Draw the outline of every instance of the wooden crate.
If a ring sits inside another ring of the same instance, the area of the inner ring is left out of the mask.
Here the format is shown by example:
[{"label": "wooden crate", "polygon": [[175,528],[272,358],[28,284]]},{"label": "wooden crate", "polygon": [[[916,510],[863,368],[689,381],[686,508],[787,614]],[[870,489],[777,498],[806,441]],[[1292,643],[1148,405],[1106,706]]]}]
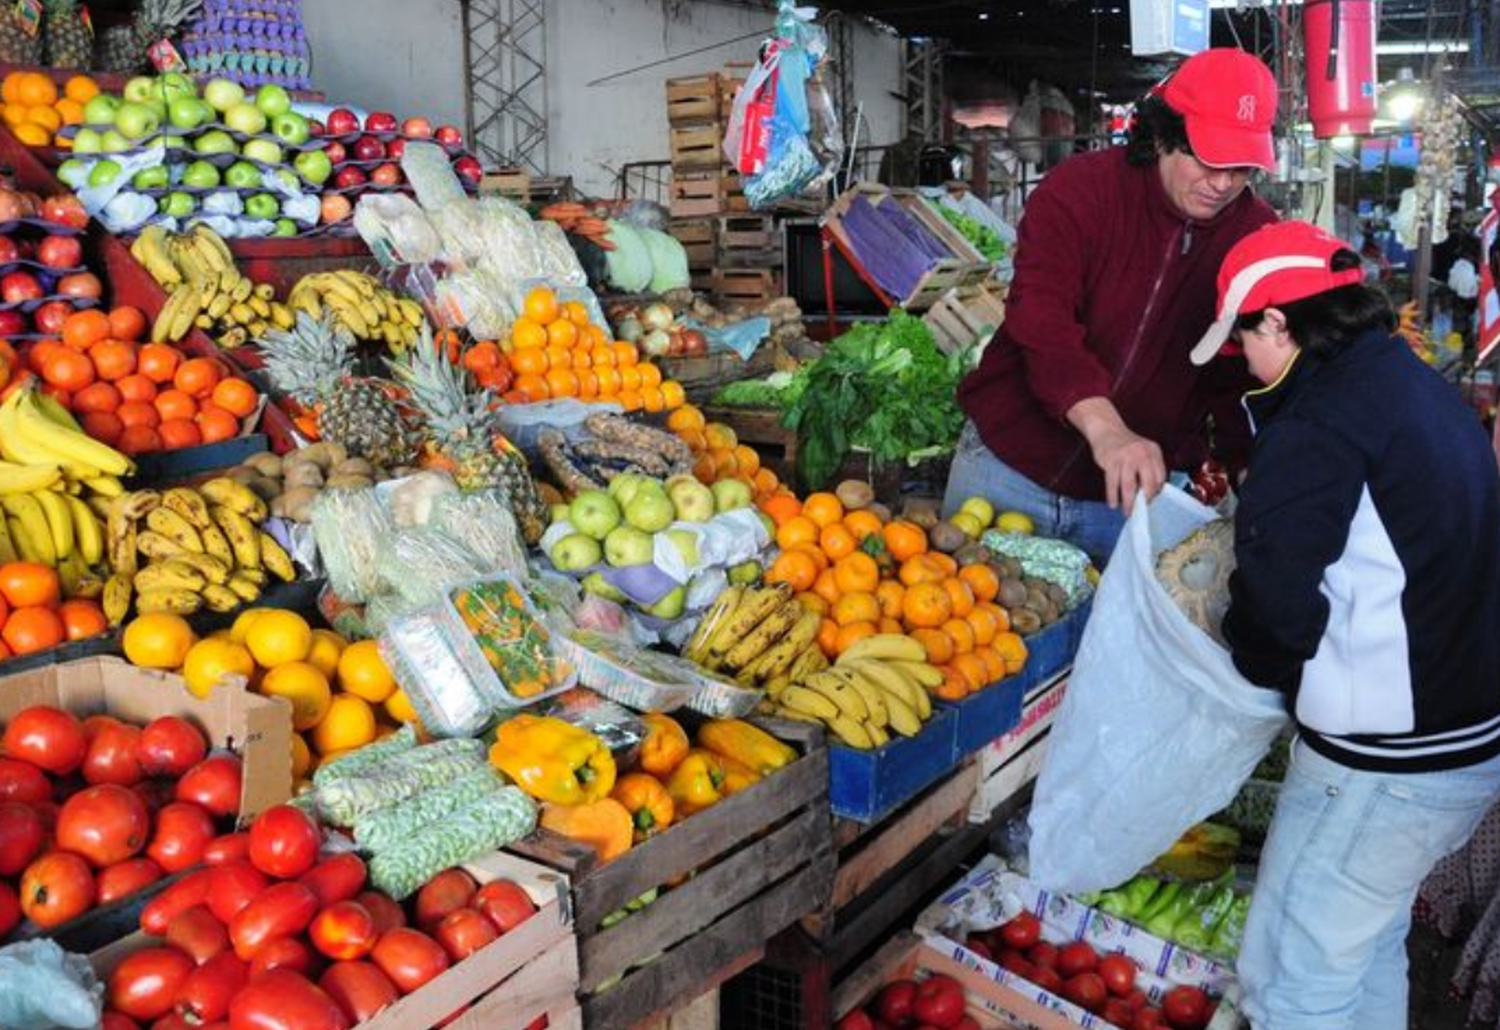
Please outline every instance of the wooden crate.
[{"label": "wooden crate", "polygon": [[731,171],[721,171],[675,175],[672,182],[669,204],[672,218],[692,219],[710,217],[724,213],[748,211],[749,207],[738,174]]},{"label": "wooden crate", "polygon": [[703,411],[706,420],[723,423],[734,430],[739,441],[755,448],[760,455],[763,465],[770,468],[784,481],[790,481],[795,467],[797,441],[795,432],[781,425],[782,412],[776,409],[717,406],[704,406]]},{"label": "wooden crate", "polygon": [[893,305],[898,304],[909,311],[923,311],[935,304],[949,291],[974,280],[975,268],[972,262],[957,257],[938,259],[903,297],[896,297],[881,287],[867,270],[843,224],[843,218],[858,199],[863,198],[868,204],[877,205],[893,201],[890,188],[877,183],[862,182],[856,184],[837,198],[829,207],[823,219],[823,229],[849,262],[858,275],[880,296]]},{"label": "wooden crate", "polygon": [[[709,74],[667,80],[666,87],[667,98],[666,105],[668,122],[672,127],[719,123],[727,120],[728,110],[726,103],[726,79],[718,73]],[[727,95],[732,103],[733,92],[731,88]]]},{"label": "wooden crate", "polygon": [[960,287],[945,295],[927,311],[924,320],[932,331],[938,348],[945,353],[952,353],[976,342],[985,343],[1003,321],[1005,308],[1005,285],[997,282],[988,281],[975,285]]},{"label": "wooden crate", "polygon": [[675,220],[670,224],[669,233],[683,245],[690,269],[710,270],[714,265],[717,254],[717,225],[712,219],[697,219],[695,220]]},{"label": "wooden crate", "polygon": [[784,263],[783,234],[771,215],[737,215],[718,218],[718,248],[716,262],[718,267],[728,269],[779,269]]},{"label": "wooden crate", "polygon": [[748,361],[731,352],[721,352],[701,356],[656,358],[656,362],[661,368],[664,376],[681,383],[690,402],[701,403],[707,400],[722,386],[739,380],[770,375],[774,370],[774,347],[767,344],[757,348]]},{"label": "wooden crate", "polygon": [[1023,791],[1037,776],[1044,758],[1051,726],[1065,694],[1069,669],[1032,688],[1024,700],[1021,720],[1017,725],[981,750],[977,755],[980,780],[969,811],[970,822],[987,823],[998,808]]},{"label": "wooden crate", "polygon": [[[592,850],[542,830],[511,848],[569,875],[579,942],[581,999],[587,1026],[617,1030],[650,1025],[759,960],[766,941],[810,911],[822,908],[832,887],[834,861],[828,832],[831,819],[827,805],[828,755],[820,728],[804,724],[769,722],[764,726],[797,747],[802,757],[756,785],[697,814],[600,867]],[[603,919],[654,888],[663,891],[654,901],[607,928],[600,928]],[[647,965],[637,966],[645,956],[655,956]]]},{"label": "wooden crate", "polygon": [[507,168],[484,174],[481,178],[478,190],[480,196],[502,196],[524,205],[530,202],[532,183],[532,177],[526,170],[518,168]]},{"label": "wooden crate", "polygon": [[713,292],[721,306],[762,306],[781,295],[781,290],[776,272],[765,269],[720,268],[715,268]]},{"label": "wooden crate", "polygon": [[715,124],[691,127],[674,127],[670,130],[671,148],[671,163],[674,170],[692,170],[696,171],[717,170],[724,164],[722,149],[723,125]]}]

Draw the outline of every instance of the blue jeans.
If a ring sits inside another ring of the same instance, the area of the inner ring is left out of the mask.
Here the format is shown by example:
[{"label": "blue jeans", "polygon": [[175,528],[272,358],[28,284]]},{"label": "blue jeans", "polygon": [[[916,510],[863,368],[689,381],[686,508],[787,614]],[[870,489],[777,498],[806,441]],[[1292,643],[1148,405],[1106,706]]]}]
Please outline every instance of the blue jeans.
[{"label": "blue jeans", "polygon": [[1417,889],[1437,860],[1463,845],[1500,792],[1500,757],[1459,770],[1411,774],[1376,773],[1352,769],[1326,759],[1298,740],[1264,850],[1238,962],[1245,993],[1244,1010],[1255,1030],[1404,1030],[1408,1025],[1407,936]]},{"label": "blue jeans", "polygon": [[944,517],[955,513],[967,497],[976,496],[987,499],[999,510],[1011,510],[1025,514],[1033,520],[1038,535],[1067,540],[1086,552],[1098,567],[1104,568],[1124,526],[1124,514],[1102,502],[1081,501],[1051,492],[1001,461],[985,446],[972,422],[967,422],[962,432],[952,461],[943,504]]}]

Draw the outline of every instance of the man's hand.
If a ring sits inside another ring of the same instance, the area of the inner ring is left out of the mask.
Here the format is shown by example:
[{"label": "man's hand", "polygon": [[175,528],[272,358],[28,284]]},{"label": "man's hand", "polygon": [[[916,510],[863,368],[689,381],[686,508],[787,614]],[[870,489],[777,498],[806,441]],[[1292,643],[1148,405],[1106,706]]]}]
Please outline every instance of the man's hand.
[{"label": "man's hand", "polygon": [[1106,486],[1105,499],[1111,508],[1122,508],[1126,516],[1130,516],[1138,491],[1148,500],[1156,495],[1166,482],[1165,464],[1159,444],[1135,433],[1125,424],[1111,401],[1101,396],[1077,402],[1067,413],[1068,420],[1088,440],[1095,463],[1105,474]]}]

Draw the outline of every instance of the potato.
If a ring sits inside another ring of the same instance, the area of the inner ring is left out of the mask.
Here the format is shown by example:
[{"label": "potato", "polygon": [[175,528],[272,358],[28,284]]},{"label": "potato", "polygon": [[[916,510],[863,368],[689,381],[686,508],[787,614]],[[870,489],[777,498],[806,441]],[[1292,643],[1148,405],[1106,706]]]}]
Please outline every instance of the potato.
[{"label": "potato", "polygon": [[302,462],[288,466],[283,479],[285,489],[310,488],[316,488],[322,486],[325,480],[324,472],[317,465],[310,462]]},{"label": "potato", "polygon": [[334,467],[332,471],[334,475],[350,475],[371,478],[375,475],[375,469],[371,462],[362,458],[348,458]]},{"label": "potato", "polygon": [[242,465],[251,468],[259,474],[271,478],[280,478],[283,474],[283,462],[281,456],[271,452],[262,452],[245,459]]},{"label": "potato", "polygon": [[261,476],[254,469],[244,465],[240,465],[230,469],[225,473],[226,477],[247,486]]},{"label": "potato", "polygon": [[370,477],[347,475],[336,475],[329,478],[324,485],[327,490],[352,490],[367,489],[373,487],[373,481]]},{"label": "potato", "polygon": [[347,452],[342,445],[326,441],[321,441],[293,453],[301,456],[301,460],[310,461],[319,466],[325,473],[349,458]]},{"label": "potato", "polygon": [[261,500],[268,502],[281,494],[283,489],[281,482],[271,478],[257,474],[245,483]]},{"label": "potato", "polygon": [[296,522],[310,522],[311,510],[320,492],[316,487],[302,487],[289,490],[273,500],[270,505],[270,511],[273,516],[284,517]]}]

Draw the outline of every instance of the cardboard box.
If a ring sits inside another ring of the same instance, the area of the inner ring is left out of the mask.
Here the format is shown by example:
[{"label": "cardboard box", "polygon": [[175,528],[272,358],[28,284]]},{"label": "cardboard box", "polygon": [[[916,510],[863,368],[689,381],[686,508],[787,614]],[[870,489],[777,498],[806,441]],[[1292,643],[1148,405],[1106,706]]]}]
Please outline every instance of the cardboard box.
[{"label": "cardboard box", "polygon": [[179,716],[193,723],[206,733],[213,747],[233,750],[243,761],[240,823],[291,797],[291,711],[289,703],[240,690],[217,690],[204,700],[194,697],[176,674],[138,668],[118,658],[96,657],[32,670],[0,679],[0,724],[27,706],[45,704],[63,708],[81,717],[104,713],[140,725],[160,716]]}]

